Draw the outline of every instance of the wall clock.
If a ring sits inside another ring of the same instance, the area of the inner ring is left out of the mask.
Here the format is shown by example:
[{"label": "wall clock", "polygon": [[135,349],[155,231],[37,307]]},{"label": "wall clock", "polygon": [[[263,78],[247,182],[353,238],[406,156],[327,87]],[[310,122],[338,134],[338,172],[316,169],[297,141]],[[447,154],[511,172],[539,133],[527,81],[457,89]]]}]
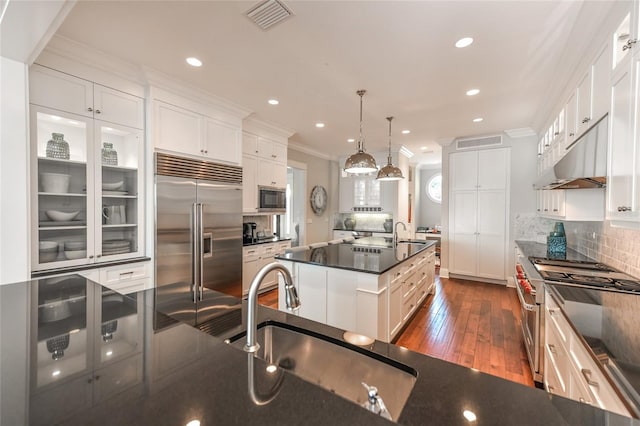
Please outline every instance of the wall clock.
[{"label": "wall clock", "polygon": [[312,188],[310,199],[311,206],[314,213],[319,216],[323,214],[326,208],[327,202],[327,193],[324,187],[317,185]]}]

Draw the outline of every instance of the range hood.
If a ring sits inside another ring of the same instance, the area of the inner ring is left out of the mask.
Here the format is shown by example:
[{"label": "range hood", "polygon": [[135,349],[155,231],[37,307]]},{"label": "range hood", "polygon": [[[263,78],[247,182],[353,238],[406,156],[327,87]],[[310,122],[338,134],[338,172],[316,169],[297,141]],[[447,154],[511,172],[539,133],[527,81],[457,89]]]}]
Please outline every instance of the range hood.
[{"label": "range hood", "polygon": [[608,125],[608,115],[605,115],[572,144],[566,148],[568,153],[552,168],[537,179],[536,188],[541,189],[567,189],[602,188],[606,185],[607,165]]}]

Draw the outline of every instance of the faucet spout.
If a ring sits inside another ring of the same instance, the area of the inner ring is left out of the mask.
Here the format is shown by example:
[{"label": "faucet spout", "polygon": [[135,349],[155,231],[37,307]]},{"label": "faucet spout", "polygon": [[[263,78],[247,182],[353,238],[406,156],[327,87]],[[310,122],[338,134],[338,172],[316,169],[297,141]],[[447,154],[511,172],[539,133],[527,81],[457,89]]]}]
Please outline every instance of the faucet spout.
[{"label": "faucet spout", "polygon": [[257,301],[258,291],[261,283],[267,274],[275,270],[281,274],[284,280],[285,286],[285,301],[288,310],[293,311],[297,310],[300,306],[300,302],[289,270],[281,264],[276,262],[273,262],[264,266],[256,275],[251,282],[248,295],[247,318],[247,340],[243,349],[247,352],[255,352],[259,350],[260,346],[257,342],[256,336],[257,334],[257,321],[256,317],[257,311]]},{"label": "faucet spout", "polygon": [[395,224],[394,229],[393,240],[393,244],[394,248],[397,247],[398,242],[398,238],[397,229],[399,224],[401,224],[405,232],[407,229],[406,225],[401,221],[397,221]]}]

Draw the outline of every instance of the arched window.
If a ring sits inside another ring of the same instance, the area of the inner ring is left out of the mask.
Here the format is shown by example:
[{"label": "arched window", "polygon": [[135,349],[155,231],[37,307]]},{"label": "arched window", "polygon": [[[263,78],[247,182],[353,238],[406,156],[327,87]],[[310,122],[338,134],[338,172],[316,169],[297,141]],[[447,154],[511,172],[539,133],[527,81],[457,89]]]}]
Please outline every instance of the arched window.
[{"label": "arched window", "polygon": [[435,173],[428,181],[426,187],[426,194],[432,201],[437,203],[441,203],[442,199],[442,173]]}]

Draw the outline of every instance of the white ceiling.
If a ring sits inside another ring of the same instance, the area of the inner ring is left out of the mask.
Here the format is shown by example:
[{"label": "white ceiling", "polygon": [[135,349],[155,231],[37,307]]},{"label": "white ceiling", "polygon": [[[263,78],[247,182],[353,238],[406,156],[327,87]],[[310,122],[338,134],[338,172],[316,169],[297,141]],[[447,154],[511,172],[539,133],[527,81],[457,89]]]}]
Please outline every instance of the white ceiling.
[{"label": "white ceiling", "polygon": [[[355,144],[346,142],[348,138],[357,138],[359,106],[358,89],[367,89],[364,99],[364,135],[368,152],[386,150],[388,127],[387,116],[394,116],[392,144],[396,150],[403,144],[416,154],[411,162],[430,163],[440,162],[440,144],[458,137],[492,134],[508,129],[532,127],[550,93],[551,81],[558,81],[572,65],[566,47],[569,40],[577,36],[573,23],[589,11],[595,17],[604,10],[575,1],[284,1],[296,15],[264,32],[243,15],[259,1],[78,1],[56,33],[136,64],[145,65],[253,110],[256,117],[296,130],[292,142],[332,156],[347,155],[355,150]],[[471,36],[476,40],[469,48],[457,49],[453,44],[463,36]],[[201,68],[193,68],[184,63],[187,56],[196,56],[205,63]],[[470,98],[464,93],[471,88],[480,89],[480,94]],[[267,105],[268,98],[280,99],[279,106]],[[327,124],[322,130],[313,126],[318,120]],[[471,122],[476,116],[485,119],[480,123]],[[421,154],[421,146],[434,153]],[[407,136],[400,133],[402,129],[412,130]]]}]

